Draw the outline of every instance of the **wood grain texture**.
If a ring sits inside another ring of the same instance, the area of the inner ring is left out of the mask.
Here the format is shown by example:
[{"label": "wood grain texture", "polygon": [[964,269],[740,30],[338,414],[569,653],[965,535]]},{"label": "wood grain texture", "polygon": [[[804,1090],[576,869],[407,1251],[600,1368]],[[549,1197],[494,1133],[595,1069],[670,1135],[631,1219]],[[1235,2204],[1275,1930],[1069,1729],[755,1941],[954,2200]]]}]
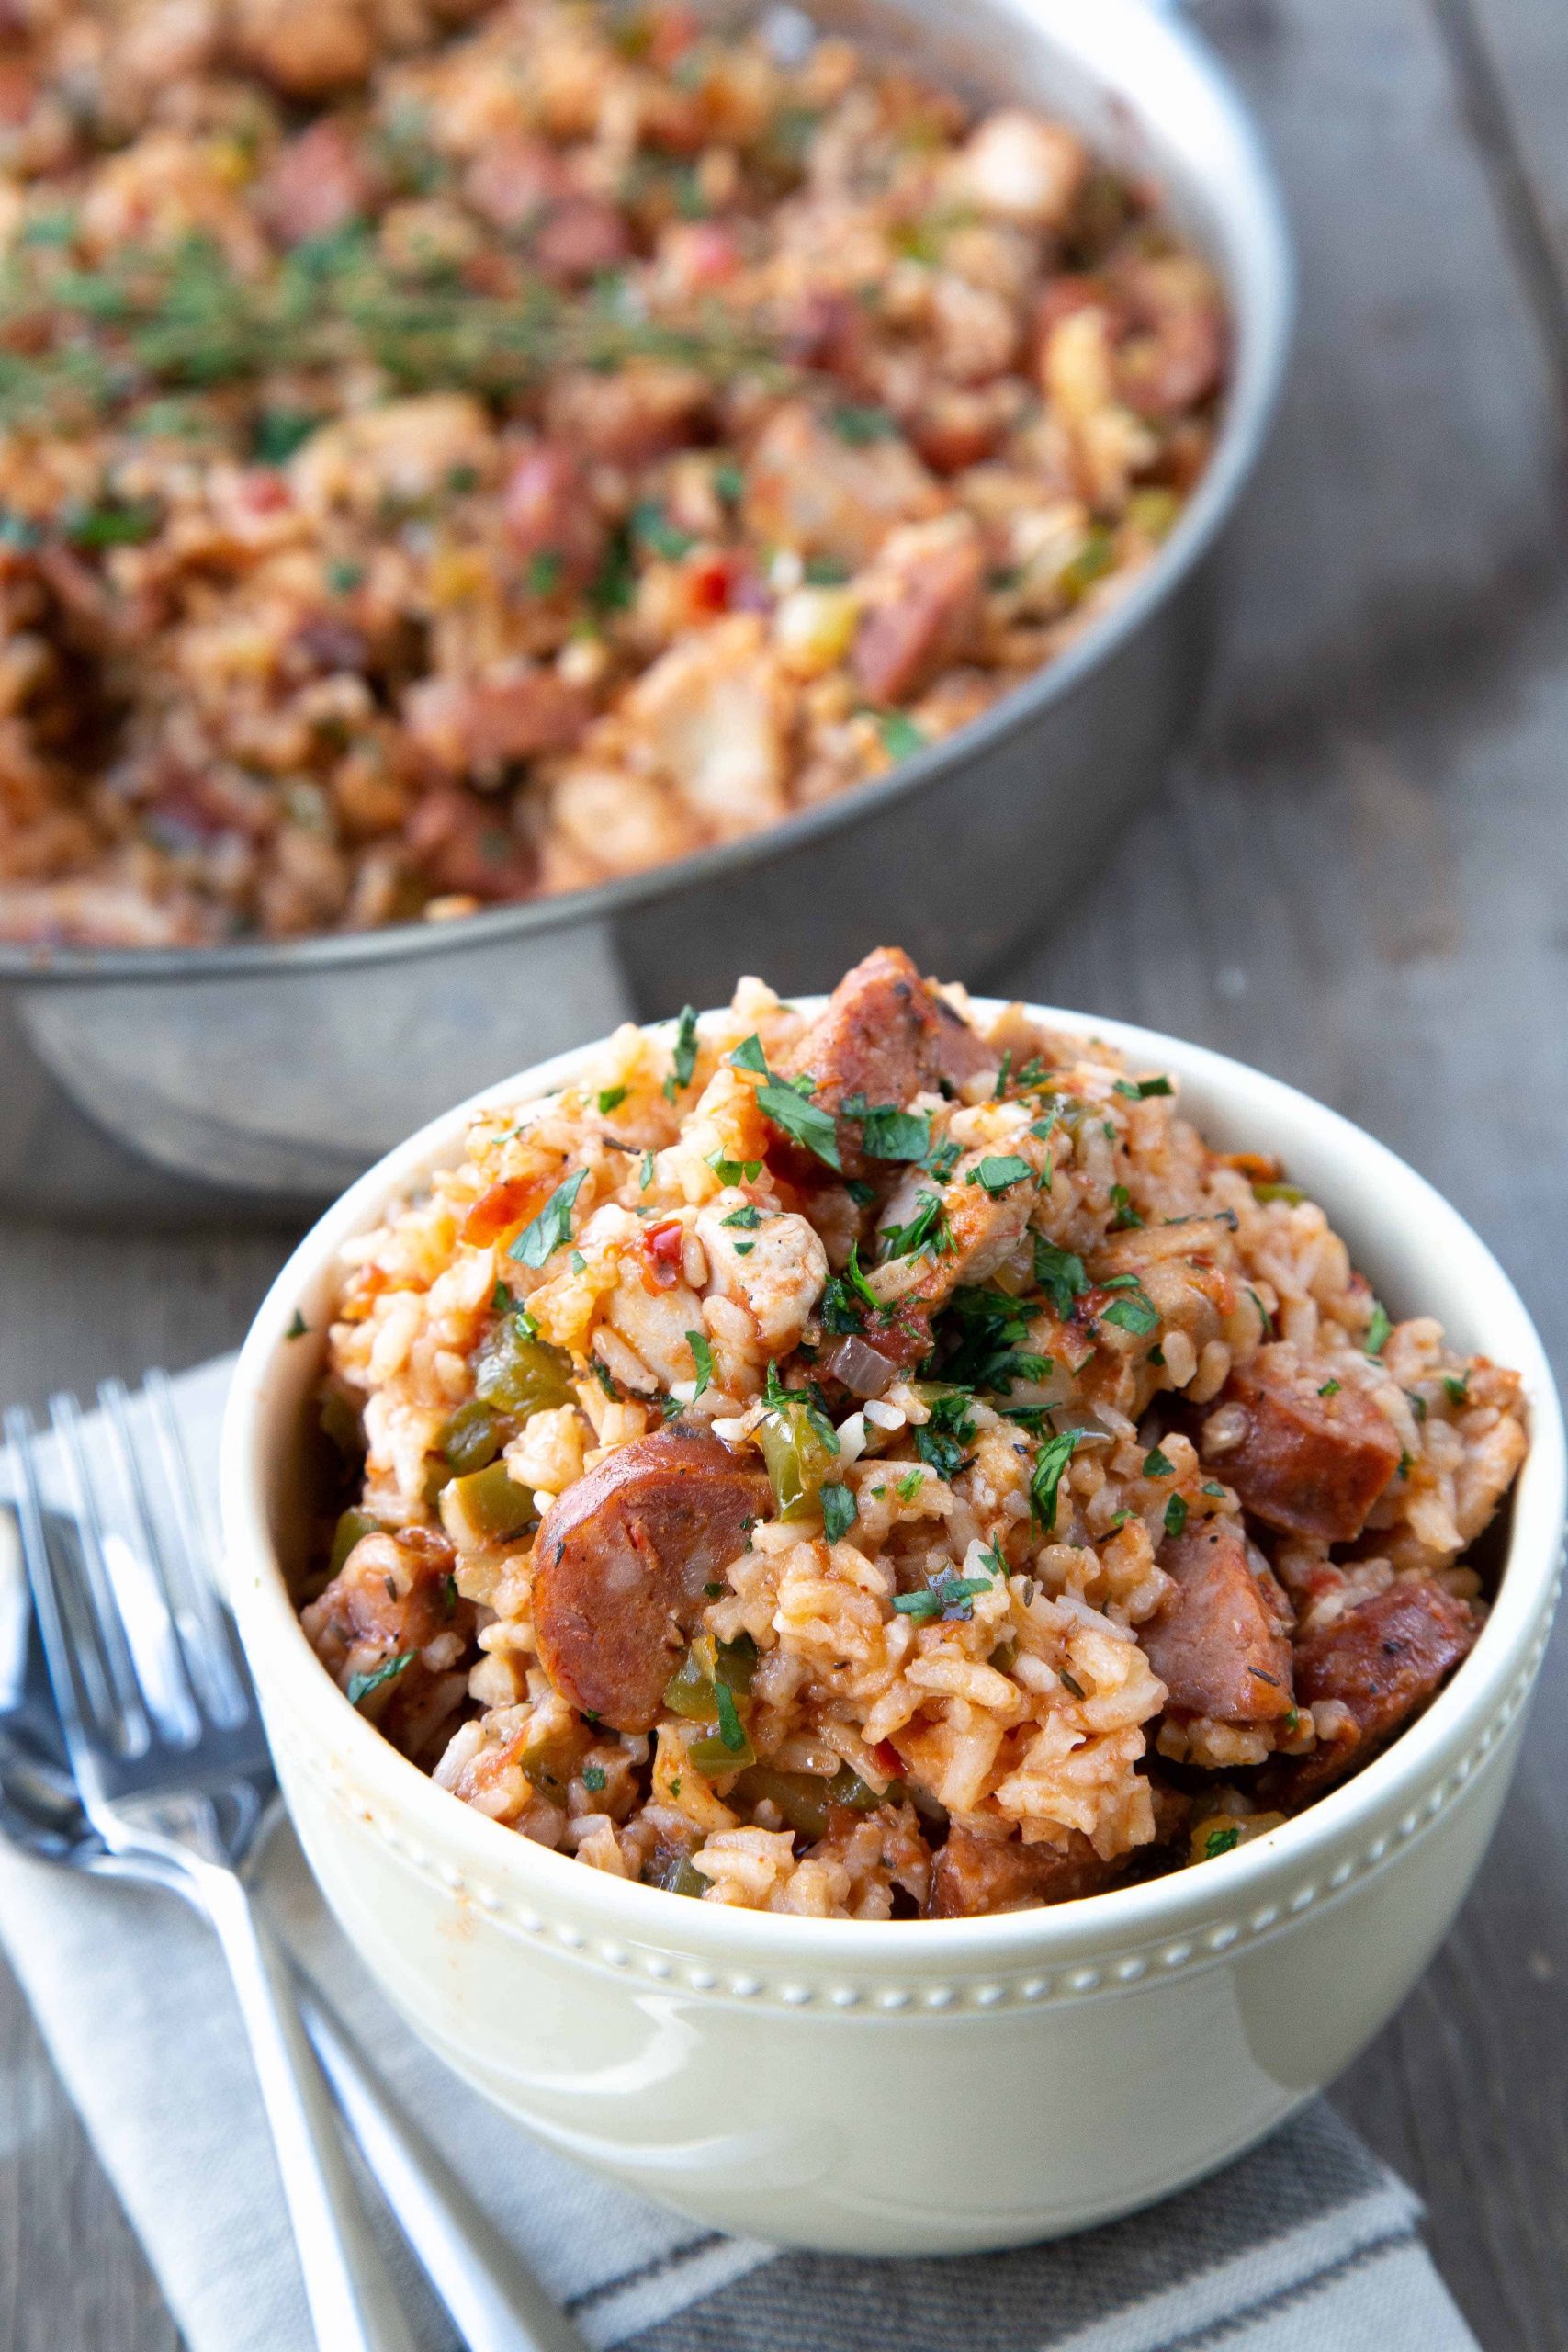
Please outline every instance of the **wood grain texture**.
[{"label": "wood grain texture", "polygon": [[[1568,1371],[1568,1262],[1561,1240],[1568,1135],[1568,912],[1562,882],[1568,842],[1568,593],[1561,533],[1568,356],[1552,305],[1568,271],[1568,24],[1562,0],[1198,0],[1195,11],[1258,107],[1280,164],[1302,247],[1302,336],[1280,427],[1233,554],[1235,604],[1205,735],[1072,912],[1002,979],[1015,989],[1189,1034],[1294,1080],[1373,1129],[1443,1188],[1490,1239],[1534,1308],[1560,1371]],[[1453,1936],[1410,2002],[1336,2089],[1344,2112],[1427,2199],[1429,2243],[1486,2352],[1568,2352],[1568,1657],[1563,1634],[1550,1654],[1516,1792],[1487,1866]],[[0,1246],[0,1396],[197,1358],[232,1341],[287,1244],[286,1233],[67,1232],[14,1225]],[[174,2334],[12,1992],[0,1990],[0,2344],[19,2352],[169,2352]]]}]

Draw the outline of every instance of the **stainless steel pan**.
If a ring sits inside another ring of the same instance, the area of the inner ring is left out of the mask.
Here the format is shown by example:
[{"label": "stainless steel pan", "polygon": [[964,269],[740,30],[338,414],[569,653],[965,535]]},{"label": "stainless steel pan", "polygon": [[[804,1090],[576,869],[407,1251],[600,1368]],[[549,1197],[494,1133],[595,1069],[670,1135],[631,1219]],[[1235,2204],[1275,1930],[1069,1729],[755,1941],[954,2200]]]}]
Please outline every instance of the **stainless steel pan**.
[{"label": "stainless steel pan", "polygon": [[823,986],[876,941],[896,938],[927,968],[977,980],[1074,887],[1156,777],[1204,683],[1215,555],[1269,424],[1288,343],[1292,306],[1291,254],[1275,184],[1249,119],[1221,68],[1191,31],[1141,0],[825,0],[813,17],[987,96],[1015,95],[1061,111],[1122,163],[1149,170],[1224,277],[1235,324],[1235,362],[1223,432],[1208,474],[1175,534],[1113,615],[1066,655],[959,736],[919,753],[889,776],[757,837],[585,893],[487,912],[450,925],[405,926],[364,935],[181,952],[39,955],[0,948],[0,1196],[34,1205],[188,1215],[206,1200],[280,1209],[335,1192],[390,1144],[455,1098],[616,1023],[727,998],[738,973],[756,969],[791,991]]}]

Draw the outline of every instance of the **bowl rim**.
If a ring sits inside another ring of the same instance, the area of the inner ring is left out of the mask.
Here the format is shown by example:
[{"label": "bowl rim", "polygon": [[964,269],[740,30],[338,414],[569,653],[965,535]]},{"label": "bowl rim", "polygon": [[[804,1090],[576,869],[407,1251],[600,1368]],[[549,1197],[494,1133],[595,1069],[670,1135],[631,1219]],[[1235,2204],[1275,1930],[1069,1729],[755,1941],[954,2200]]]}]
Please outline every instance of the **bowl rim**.
[{"label": "bowl rim", "polygon": [[[299,972],[443,954],[610,920],[687,889],[720,883],[874,817],[964,763],[995,752],[1116,654],[1192,571],[1223,529],[1260,456],[1276,408],[1293,328],[1296,292],[1293,250],[1277,175],[1250,109],[1211,43],[1178,14],[1145,0],[1096,0],[1113,33],[1163,49],[1171,69],[1200,80],[1224,126],[1233,161],[1244,182],[1253,248],[1262,256],[1252,298],[1243,301],[1235,256],[1215,249],[1210,255],[1224,277],[1235,336],[1235,361],[1217,440],[1205,472],[1172,533],[1111,609],[1067,650],[953,735],[901,761],[887,774],[756,833],[581,890],[497,906],[449,922],[410,922],[363,932],[190,947],[102,948],[0,942],[0,983],[31,987],[163,982]],[[1063,0],[998,0],[1019,21],[1021,31],[1048,47],[1059,43],[1055,27],[1039,20],[1043,8],[1063,15]]]},{"label": "bowl rim", "polygon": [[[702,1957],[931,1974],[958,1965],[1043,1964],[1190,1929],[1217,1907],[1239,1913],[1273,1882],[1319,1865],[1445,1770],[1455,1749],[1504,1710],[1511,1689],[1532,1676],[1551,1612],[1568,1501],[1568,1451],[1555,1379],[1532,1318],[1490,1248],[1429,1182],[1365,1130],[1299,1090],[1219,1052],[1142,1026],[1029,1003],[1026,1015],[1065,1035],[1100,1039],[1208,1098],[1196,1115],[1205,1124],[1240,1114],[1261,1149],[1276,1132],[1308,1127],[1364,1202],[1384,1198],[1391,1222],[1421,1220],[1420,1259],[1456,1266],[1487,1351],[1521,1373],[1530,1408],[1530,1447],[1514,1490],[1506,1557],[1493,1607],[1473,1651],[1417,1720],[1366,1767],[1277,1829],[1206,1865],[1040,1909],[943,1920],[844,1921],[753,1912],[698,1903],[595,1871],[511,1831],[449,1796],[351,1707],[308,1645],[272,1545],[263,1466],[270,1390],[299,1384],[290,1330],[304,1298],[330,1297],[339,1246],[417,1190],[432,1170],[453,1163],[477,1111],[531,1100],[567,1082],[602,1041],[572,1049],[477,1093],[427,1124],[368,1170],[312,1227],[268,1288],[240,1353],[224,1416],[220,1471],[225,1571],[243,1640],[265,1705],[275,1674],[279,1700],[309,1724],[311,1746],[385,1809],[415,1815],[421,1841],[437,1855],[547,1913],[570,1910],[615,1938]],[[976,1011],[994,1018],[1006,1001],[974,997]],[[784,1001],[808,1013],[825,999],[795,995]]]}]

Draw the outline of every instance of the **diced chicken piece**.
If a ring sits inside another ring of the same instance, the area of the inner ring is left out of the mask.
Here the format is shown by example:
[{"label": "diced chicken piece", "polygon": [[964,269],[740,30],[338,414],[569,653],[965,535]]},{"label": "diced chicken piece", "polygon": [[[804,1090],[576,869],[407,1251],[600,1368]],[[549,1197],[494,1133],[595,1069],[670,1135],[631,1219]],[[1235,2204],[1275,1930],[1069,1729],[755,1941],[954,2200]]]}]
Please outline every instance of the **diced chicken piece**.
[{"label": "diced chicken piece", "polygon": [[942,502],[935,482],[902,438],[894,434],[875,440],[852,443],[802,404],[778,410],[761,435],[748,468],[745,514],[749,530],[763,543],[810,556],[832,557],[857,568],[870,560],[893,527],[933,514]]},{"label": "diced chicken piece", "polygon": [[1294,1705],[1288,1603],[1271,1577],[1254,1570],[1244,1533],[1233,1521],[1213,1520],[1176,1538],[1166,1538],[1157,1554],[1158,1566],[1176,1581],[1176,1591],[1137,1632],[1152,1669],[1167,1688],[1171,1708],[1245,1726],[1272,1722],[1289,1714]]},{"label": "diced chicken piece", "polygon": [[631,363],[613,373],[569,372],[553,376],[546,393],[547,424],[551,438],[612,464],[637,465],[689,441],[712,401],[712,382],[697,371],[649,361]]},{"label": "diced chicken piece", "polygon": [[1021,108],[1005,108],[987,117],[972,134],[963,158],[964,179],[972,199],[987,213],[1031,228],[1057,230],[1066,222],[1088,175],[1089,157],[1083,143],[1067,129]]},{"label": "diced chicken piece", "polygon": [[1299,1358],[1292,1348],[1282,1344],[1263,1349],[1248,1368],[1234,1373],[1223,1394],[1221,1410],[1204,1426],[1203,1456],[1239,1496],[1245,1509],[1274,1529],[1323,1544],[1348,1543],[1360,1534],[1373,1504],[1399,1466],[1401,1439],[1372,1400],[1358,1388],[1325,1378],[1322,1363]]},{"label": "diced chicken piece", "polygon": [[682,1273],[684,1235],[678,1220],[644,1224],[613,1203],[595,1210],[579,1236],[579,1246],[589,1256],[607,1243],[618,1246],[618,1280],[603,1302],[603,1319],[594,1334],[593,1351],[622,1385],[644,1396],[694,1381],[697,1368],[687,1334],[704,1329],[700,1298]]},{"label": "diced chicken piece", "polygon": [[420,1752],[465,1696],[466,1679],[461,1665],[474,1629],[474,1607],[459,1597],[452,1578],[453,1547],[445,1535],[434,1530],[412,1529],[396,1533],[378,1530],[362,1537],[327,1589],[301,1611],[304,1631],[321,1663],[345,1690],[354,1676],[370,1676],[407,1658],[358,1702],[387,1736],[409,1753]]},{"label": "diced chicken piece", "polygon": [[[838,1114],[845,1098],[863,1096],[871,1106],[906,1106],[917,1093],[958,1085],[979,1071],[996,1067],[997,1056],[967,1022],[922,979],[909,957],[899,948],[877,948],[840,980],[825,1009],[786,1057],[789,1074],[809,1074],[816,1082],[815,1101]],[[866,1159],[860,1121],[838,1116],[838,1140],[844,1175],[852,1181],[886,1165]]]},{"label": "diced chicken piece", "polygon": [[735,838],[774,822],[785,813],[787,697],[764,643],[763,625],[756,616],[743,615],[716,624],[673,647],[647,672],[625,699],[627,723],[642,736],[692,811],[723,838]]},{"label": "diced chicken piece", "polygon": [[581,585],[593,575],[604,550],[604,532],[592,502],[581,467],[570,450],[546,441],[524,452],[511,469],[502,492],[502,516],[509,542],[523,558],[553,560],[562,582]]},{"label": "diced chicken piece", "polygon": [[[1047,1843],[1023,1844],[1017,1837],[991,1838],[955,1823],[935,1859],[928,1912],[934,1917],[968,1917],[1071,1901],[1103,1891],[1127,1871],[1137,1849],[1105,1861],[1082,1832],[1070,1830],[1065,1847]],[[1184,1833],[1191,1812],[1190,1799],[1151,1777],[1149,1784],[1154,1809],[1156,1845],[1168,1844]]]},{"label": "diced chicken piece", "polygon": [[554,1686],[574,1707],[619,1731],[645,1733],[658,1717],[665,1687],[705,1601],[705,1590],[746,1547],[748,1529],[771,1508],[771,1487],[765,1472],[711,1436],[671,1428],[619,1448],[550,1506],[536,1540],[533,1606],[538,1654]]},{"label": "diced chicken piece", "polygon": [[822,1292],[829,1272],[827,1254],[820,1238],[806,1218],[794,1213],[761,1211],[758,1224],[741,1228],[728,1221],[745,1207],[739,1193],[727,1193],[698,1214],[695,1227],[708,1262],[711,1292],[742,1307],[753,1325],[761,1359],[778,1361],[797,1347],[807,1319]]},{"label": "diced chicken piece", "polygon": [[259,209],[276,237],[291,247],[312,238],[330,234],[366,211],[376,194],[376,181],[363,153],[342,120],[331,116],[321,118],[285,143],[268,171],[258,195]]},{"label": "diced chicken piece", "polygon": [[1303,1708],[1335,1701],[1342,1711],[1340,1734],[1327,1737],[1280,1781],[1283,1801],[1295,1807],[1315,1797],[1325,1786],[1363,1763],[1431,1699],[1449,1674],[1470,1653],[1482,1624],[1472,1607],[1431,1577],[1406,1577],[1303,1641],[1295,1650],[1297,1700]]},{"label": "diced chicken piece", "polygon": [[669,788],[653,779],[585,759],[563,768],[555,780],[551,800],[552,821],[579,852],[604,871],[616,874],[643,871],[695,847],[697,839]]},{"label": "diced chicken piece", "polygon": [[896,703],[909,700],[971,650],[981,610],[986,571],[985,554],[978,531],[968,516],[953,516],[897,534],[863,583],[864,608],[853,649],[852,670],[863,691],[878,703]]},{"label": "diced chicken piece", "polygon": [[389,402],[347,415],[314,433],[291,460],[288,469],[297,500],[314,517],[340,509],[367,516],[376,515],[387,503],[412,507],[442,494],[455,468],[485,468],[493,449],[493,434],[481,403],[464,393],[434,393]]},{"label": "diced chicken piece", "polygon": [[322,98],[365,79],[377,55],[377,24],[369,0],[235,0],[234,28],[238,47],[247,62],[288,96],[307,100]]},{"label": "diced chicken piece", "polygon": [[[926,1172],[912,1169],[902,1180],[878,1218],[879,1232],[915,1222],[924,1204],[934,1196],[942,1202],[941,1246],[891,1260],[870,1275],[871,1287],[887,1302],[935,1310],[961,1285],[982,1283],[1013,1251],[1024,1237],[1038,1193],[1032,1176],[1021,1176],[1003,1191],[992,1193],[978,1180],[984,1162],[1003,1156],[998,1150],[976,1148],[959,1159],[949,1181],[939,1187]],[[1018,1150],[1036,1176],[1048,1162],[1048,1148],[1036,1138],[1023,1137]]]},{"label": "diced chicken piece", "polygon": [[520,662],[474,679],[435,675],[412,685],[404,698],[403,712],[412,741],[427,762],[446,775],[497,779],[509,762],[570,748],[581,733],[592,710],[588,695],[552,671]]}]

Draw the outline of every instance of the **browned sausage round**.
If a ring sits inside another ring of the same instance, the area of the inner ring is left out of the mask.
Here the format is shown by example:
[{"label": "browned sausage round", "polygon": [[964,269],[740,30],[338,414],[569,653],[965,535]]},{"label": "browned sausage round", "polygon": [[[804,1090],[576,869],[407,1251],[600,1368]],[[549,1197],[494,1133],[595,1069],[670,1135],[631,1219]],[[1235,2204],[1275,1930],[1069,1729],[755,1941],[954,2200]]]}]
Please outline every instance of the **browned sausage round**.
[{"label": "browned sausage round", "polygon": [[707,1433],[670,1429],[619,1448],[549,1506],[536,1541],[533,1603],[537,1651],[554,1686],[574,1707],[619,1731],[644,1733],[658,1718],[665,1686],[704,1601],[704,1590],[746,1547],[746,1531],[772,1504],[767,1473]]},{"label": "browned sausage round", "polygon": [[1317,1384],[1314,1375],[1294,1364],[1289,1350],[1267,1349],[1247,1370],[1232,1374],[1223,1400],[1243,1408],[1247,1424],[1240,1443],[1214,1456],[1220,1475],[1235,1489],[1245,1509],[1271,1526],[1310,1541],[1342,1544],[1359,1535],[1371,1507],[1397,1468],[1403,1449],[1393,1428],[1371,1399],[1353,1387]]},{"label": "browned sausage round", "polygon": [[1355,1726],[1308,1755],[1289,1777],[1286,1801],[1293,1806],[1304,1804],[1388,1740],[1414,1713],[1429,1702],[1450,1672],[1467,1656],[1478,1636],[1481,1621],[1469,1604],[1432,1578],[1404,1577],[1299,1643],[1295,1654],[1297,1691],[1303,1705],[1336,1700],[1348,1709]]},{"label": "browned sausage round", "polygon": [[1161,1543],[1157,1564],[1176,1580],[1177,1589],[1138,1633],[1152,1669],[1167,1686],[1169,1704],[1181,1711],[1239,1724],[1258,1724],[1282,1717],[1292,1710],[1292,1650],[1283,1630],[1285,1604],[1276,1586],[1272,1592],[1249,1565],[1245,1538],[1234,1522],[1214,1521]]},{"label": "browned sausage round", "polygon": [[[808,1073],[816,1081],[816,1102],[836,1114],[846,1096],[863,1095],[871,1106],[906,1105],[916,1092],[934,1089],[942,1080],[954,1085],[979,1070],[996,1068],[997,1056],[976,1031],[922,979],[916,967],[902,950],[878,947],[840,981],[824,1010],[787,1057],[790,1074]],[[839,1118],[839,1148],[846,1178],[861,1177],[886,1165],[866,1160],[859,1122]]]}]

